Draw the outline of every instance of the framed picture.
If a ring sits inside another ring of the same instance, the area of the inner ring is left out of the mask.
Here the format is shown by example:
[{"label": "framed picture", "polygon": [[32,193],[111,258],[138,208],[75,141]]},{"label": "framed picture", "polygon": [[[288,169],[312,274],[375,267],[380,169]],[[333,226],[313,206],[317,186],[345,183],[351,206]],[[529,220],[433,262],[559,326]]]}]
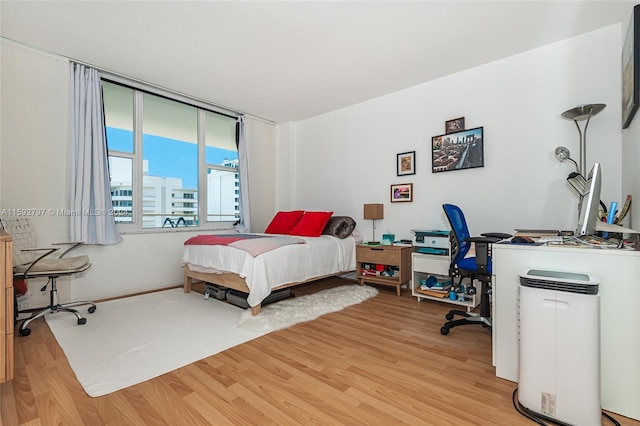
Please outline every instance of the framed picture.
[{"label": "framed picture", "polygon": [[629,126],[640,104],[640,5],[636,5],[633,9],[622,50],[622,128],[625,129]]},{"label": "framed picture", "polygon": [[465,117],[461,117],[456,119],[446,121],[445,124],[445,132],[446,134],[453,133],[461,131],[465,129]]},{"label": "framed picture", "polygon": [[397,154],[397,176],[410,175],[415,174],[415,151],[410,151],[412,152],[408,152]]},{"label": "framed picture", "polygon": [[483,134],[483,127],[471,129],[432,137],[432,173],[481,167],[484,167],[483,148],[484,143]]},{"label": "framed picture", "polygon": [[406,184],[395,184],[391,185],[391,202],[413,202],[413,189],[412,191],[413,183],[408,183]]}]

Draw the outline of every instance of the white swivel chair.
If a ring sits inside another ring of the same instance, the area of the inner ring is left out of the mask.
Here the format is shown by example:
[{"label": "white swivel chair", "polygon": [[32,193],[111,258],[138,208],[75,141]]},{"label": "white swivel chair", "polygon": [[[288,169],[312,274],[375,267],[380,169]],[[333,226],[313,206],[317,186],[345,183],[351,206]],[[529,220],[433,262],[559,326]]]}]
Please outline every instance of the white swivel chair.
[{"label": "white swivel chair", "polygon": [[69,251],[83,244],[82,242],[58,243],[52,245],[69,246],[63,252],[57,253],[61,247],[37,248],[35,233],[26,217],[5,217],[0,219],[0,223],[6,232],[11,235],[13,240],[14,278],[22,279],[39,278],[48,278],[47,283],[40,289],[45,292],[50,283],[50,304],[45,307],[21,311],[17,313],[31,313],[29,317],[23,320],[18,330],[21,336],[27,336],[32,332],[27,326],[34,320],[47,314],[63,311],[73,313],[77,318],[78,325],[86,324],[86,319],[73,307],[85,305],[89,305],[88,312],[92,313],[96,311],[96,306],[93,302],[83,301],[59,304],[57,300],[57,288],[56,279],[61,276],[74,275],[88,270],[92,266],[87,255],[72,257],[64,257]]}]

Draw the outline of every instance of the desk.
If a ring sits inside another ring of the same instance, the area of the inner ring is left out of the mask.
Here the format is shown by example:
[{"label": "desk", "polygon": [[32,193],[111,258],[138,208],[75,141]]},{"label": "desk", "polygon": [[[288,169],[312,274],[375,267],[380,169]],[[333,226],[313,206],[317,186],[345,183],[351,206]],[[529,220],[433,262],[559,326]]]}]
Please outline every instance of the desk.
[{"label": "desk", "polygon": [[601,319],[601,396],[602,408],[640,421],[640,251],[553,246],[537,246],[494,244],[492,248],[493,286],[492,329],[493,361],[498,377],[517,382],[519,353],[518,344],[518,321],[517,314],[519,273],[531,269],[538,269],[590,273],[598,276],[601,283],[599,287]]}]

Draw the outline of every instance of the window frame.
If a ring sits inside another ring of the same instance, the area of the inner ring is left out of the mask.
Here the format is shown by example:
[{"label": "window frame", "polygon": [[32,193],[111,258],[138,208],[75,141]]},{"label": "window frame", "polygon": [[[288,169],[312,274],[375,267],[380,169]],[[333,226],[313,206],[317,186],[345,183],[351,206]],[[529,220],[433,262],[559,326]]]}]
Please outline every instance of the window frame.
[{"label": "window frame", "polygon": [[[153,86],[130,80],[126,78],[108,73],[102,73],[101,81],[126,87],[133,91],[133,153],[108,149],[107,156],[131,159],[132,163],[132,222],[116,222],[117,230],[123,234],[192,231],[218,229],[232,229],[238,219],[234,217],[227,221],[209,221],[207,211],[207,198],[208,194],[207,179],[207,168],[213,168],[231,171],[231,168],[206,163],[206,112],[222,115],[237,120],[242,114],[222,109],[216,106],[197,99],[188,97]],[[143,99],[144,93],[162,97],[172,101],[188,105],[197,109],[197,151],[198,197],[193,201],[198,203],[197,216],[197,226],[175,227],[157,227],[147,228],[143,227],[143,207],[144,189],[142,143],[143,145]],[[239,174],[239,167],[233,169]]]}]

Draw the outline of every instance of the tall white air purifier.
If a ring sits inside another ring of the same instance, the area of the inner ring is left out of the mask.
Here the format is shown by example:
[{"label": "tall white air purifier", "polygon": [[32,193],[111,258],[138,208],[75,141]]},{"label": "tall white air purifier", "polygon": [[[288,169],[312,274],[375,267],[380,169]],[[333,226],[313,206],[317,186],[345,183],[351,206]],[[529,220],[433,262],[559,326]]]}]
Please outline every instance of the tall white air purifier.
[{"label": "tall white air purifier", "polygon": [[519,295],[519,368],[518,401],[528,410],[546,418],[577,426],[601,426],[600,373],[600,323],[599,278],[589,274],[540,270],[532,269],[520,274]]}]

